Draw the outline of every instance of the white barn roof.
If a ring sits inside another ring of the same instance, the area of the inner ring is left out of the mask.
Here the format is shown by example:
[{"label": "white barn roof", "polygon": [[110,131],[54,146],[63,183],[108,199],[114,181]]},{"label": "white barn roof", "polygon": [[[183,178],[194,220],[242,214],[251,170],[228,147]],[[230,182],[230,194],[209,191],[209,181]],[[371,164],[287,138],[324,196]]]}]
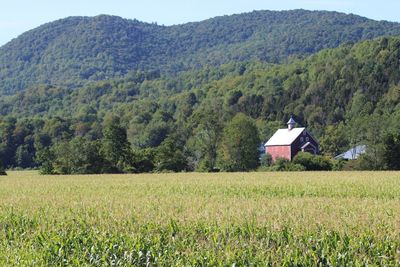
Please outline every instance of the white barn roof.
[{"label": "white barn roof", "polygon": [[288,129],[279,129],[268,141],[265,145],[266,146],[284,145],[288,145],[292,144],[295,140],[305,129],[304,127],[302,128],[294,128],[290,130]]}]

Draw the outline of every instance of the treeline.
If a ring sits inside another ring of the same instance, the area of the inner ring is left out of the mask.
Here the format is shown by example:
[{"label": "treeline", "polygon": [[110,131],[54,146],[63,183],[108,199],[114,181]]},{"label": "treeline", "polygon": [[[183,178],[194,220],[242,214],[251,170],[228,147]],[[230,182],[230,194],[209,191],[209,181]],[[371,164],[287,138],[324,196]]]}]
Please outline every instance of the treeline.
[{"label": "treeline", "polygon": [[[0,160],[10,167],[15,166],[23,168],[40,168],[42,174],[79,174],[102,173],[129,173],[178,171],[215,171],[217,166],[226,171],[242,171],[255,170],[259,165],[259,153],[258,149],[260,142],[257,129],[252,119],[239,112],[223,130],[220,143],[216,140],[211,139],[207,131],[203,132],[203,139],[196,140],[202,148],[196,151],[186,146],[182,136],[177,132],[169,134],[157,147],[140,148],[133,148],[127,138],[127,131],[120,123],[118,118],[112,116],[105,119],[104,124],[84,134],[79,130],[79,122],[73,132],[70,122],[59,119],[48,121],[24,121],[23,125],[11,119],[1,121],[0,125],[3,135],[3,141],[0,153]],[[195,153],[204,153],[202,161],[198,161]],[[209,146],[208,142],[215,142],[215,146]]]},{"label": "treeline", "polygon": [[[137,171],[228,170],[241,169],[228,167],[235,157],[225,156],[225,152],[230,150],[223,135],[239,113],[257,127],[252,135],[259,136],[259,143],[264,142],[293,115],[299,124],[307,127],[319,141],[323,155],[331,158],[357,145],[367,145],[367,153],[357,161],[346,164],[346,168],[361,169],[395,169],[399,160],[395,153],[388,148],[398,146],[400,123],[400,61],[400,38],[381,38],[353,45],[347,44],[335,49],[325,50],[304,60],[298,60],[282,65],[271,65],[254,62],[225,64],[220,67],[205,67],[200,70],[183,73],[177,77],[166,76],[156,72],[133,72],[122,79],[103,81],[74,90],[50,86],[38,86],[12,96],[0,97],[0,131],[1,135],[0,156],[5,167],[31,168],[41,166],[45,161],[38,152],[47,147],[49,158],[58,158],[69,153],[60,152],[87,146],[87,151],[97,151],[108,170]],[[117,164],[106,156],[104,148],[107,124],[113,116],[118,118],[120,127],[125,128],[129,149],[129,163]],[[178,159],[173,169],[167,161],[161,160],[163,154],[165,159]],[[251,170],[258,167],[249,163]],[[52,168],[59,172],[57,163]]]},{"label": "treeline", "polygon": [[217,17],[200,22],[172,26],[168,27],[104,15],[93,17],[71,17],[46,24],[27,32],[0,48],[0,94],[12,94],[38,84],[48,84],[72,88],[80,87],[90,82],[122,77],[130,71],[149,71],[154,70],[164,74],[174,74],[184,71],[196,69],[209,65],[216,66],[230,62],[258,61],[274,63],[285,62],[291,57],[300,57],[307,56],[326,48],[334,48],[344,43],[400,34],[400,24],[373,20],[357,16],[334,12],[297,10],[291,11],[257,11],[237,15]]}]

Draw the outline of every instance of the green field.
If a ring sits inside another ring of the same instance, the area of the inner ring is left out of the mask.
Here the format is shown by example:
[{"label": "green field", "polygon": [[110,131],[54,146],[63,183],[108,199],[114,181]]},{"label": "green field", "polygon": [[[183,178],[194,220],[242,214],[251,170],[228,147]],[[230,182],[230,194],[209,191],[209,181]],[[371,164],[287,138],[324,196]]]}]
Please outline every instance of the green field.
[{"label": "green field", "polygon": [[244,173],[201,174],[197,173],[124,175],[41,176],[33,172],[9,172],[8,176],[0,178],[0,266],[114,265],[181,266],[222,265],[226,266],[261,265],[281,266],[286,265],[400,265],[400,172]]}]

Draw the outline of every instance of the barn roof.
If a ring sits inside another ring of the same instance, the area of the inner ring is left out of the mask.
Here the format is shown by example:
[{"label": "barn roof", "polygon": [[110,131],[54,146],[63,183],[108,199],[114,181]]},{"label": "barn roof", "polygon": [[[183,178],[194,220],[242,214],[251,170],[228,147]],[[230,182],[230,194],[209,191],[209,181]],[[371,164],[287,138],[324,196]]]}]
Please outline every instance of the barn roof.
[{"label": "barn roof", "polygon": [[266,146],[285,145],[289,145],[293,143],[296,139],[305,129],[304,127],[302,128],[294,128],[290,130],[288,129],[279,129],[268,141],[265,145]]}]

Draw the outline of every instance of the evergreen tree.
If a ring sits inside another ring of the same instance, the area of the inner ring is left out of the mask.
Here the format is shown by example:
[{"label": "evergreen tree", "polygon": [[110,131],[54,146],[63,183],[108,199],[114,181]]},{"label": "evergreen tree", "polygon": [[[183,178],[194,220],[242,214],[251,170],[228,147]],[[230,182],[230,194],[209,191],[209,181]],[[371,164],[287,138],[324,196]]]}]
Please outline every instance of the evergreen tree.
[{"label": "evergreen tree", "polygon": [[221,148],[219,152],[220,156],[220,163],[223,170],[230,171],[247,171],[256,169],[259,163],[259,153],[258,148],[260,144],[260,140],[257,128],[251,118],[242,113],[238,113],[224,129],[221,144]]}]

